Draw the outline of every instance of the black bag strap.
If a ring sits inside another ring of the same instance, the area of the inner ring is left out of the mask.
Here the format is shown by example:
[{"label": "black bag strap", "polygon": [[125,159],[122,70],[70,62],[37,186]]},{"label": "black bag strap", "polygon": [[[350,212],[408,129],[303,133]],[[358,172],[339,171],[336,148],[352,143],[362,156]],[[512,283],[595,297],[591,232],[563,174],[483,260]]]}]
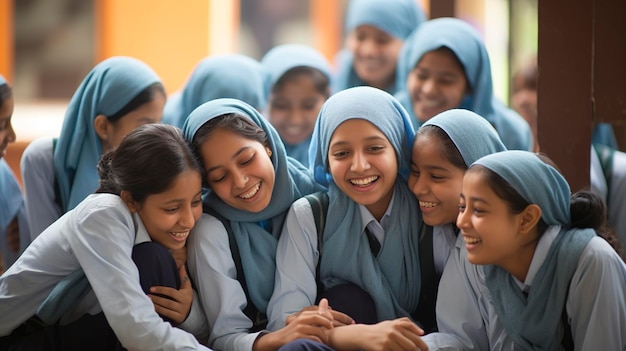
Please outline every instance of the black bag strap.
[{"label": "black bag strap", "polygon": [[329,200],[328,195],[326,192],[321,191],[304,196],[310,204],[316,225],[318,249],[318,262],[316,268],[316,276],[317,296],[319,297],[323,291],[323,285],[321,281],[320,266],[322,256],[323,240],[323,234],[325,226]]},{"label": "black bag strap", "polygon": [[419,247],[418,247],[420,267],[421,281],[420,295],[418,305],[412,316],[422,328],[425,333],[436,332],[438,329],[436,319],[436,302],[438,291],[439,282],[441,277],[436,273],[434,261],[433,243],[434,239],[433,227],[423,223],[420,231],[419,238]]},{"label": "black bag strap", "polygon": [[[53,171],[54,187],[55,201],[57,205],[58,205],[62,212],[64,212],[61,200],[60,192],[60,188],[56,177],[56,175]],[[54,152],[56,148],[56,146],[58,142],[58,138],[53,138],[52,141],[52,148],[53,160],[54,158]]]},{"label": "black bag strap", "polygon": [[247,303],[243,311],[246,316],[254,323],[250,331],[253,332],[263,330],[267,324],[267,316],[259,311],[251,300],[244,272],[241,258],[237,243],[229,220],[224,217],[208,206],[204,206],[204,212],[215,217],[222,223],[228,234],[230,252],[235,265],[237,278],[244,292]]}]

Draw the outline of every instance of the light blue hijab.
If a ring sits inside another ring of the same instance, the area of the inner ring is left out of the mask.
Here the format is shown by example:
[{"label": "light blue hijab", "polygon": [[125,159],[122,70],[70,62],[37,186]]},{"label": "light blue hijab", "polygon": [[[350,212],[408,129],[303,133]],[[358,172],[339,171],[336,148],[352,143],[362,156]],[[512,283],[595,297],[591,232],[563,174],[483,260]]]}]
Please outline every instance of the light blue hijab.
[{"label": "light blue hijab", "polygon": [[[268,51],[262,59],[261,63],[266,71],[268,76],[266,87],[266,95],[269,97],[274,86],[284,74],[294,68],[301,67],[308,67],[318,70],[328,78],[329,84],[332,80],[331,69],[330,65],[324,56],[316,50],[306,45],[294,44],[287,44],[277,46]],[[295,158],[304,165],[308,167],[308,150],[310,142],[310,137],[296,145],[284,143],[288,155]],[[271,121],[268,110],[267,114]]]},{"label": "light blue hijab", "polygon": [[95,131],[93,122],[96,116],[100,114],[111,116],[118,112],[139,94],[154,83],[159,83],[160,79],[154,71],[144,63],[134,58],[126,57],[114,57],[98,63],[84,79],[74,94],[67,109],[59,138],[54,151],[54,163],[55,175],[59,188],[60,197],[63,213],[71,210],[87,196],[92,193],[98,188],[99,178],[97,170],[97,165],[102,153],[101,141]]},{"label": "light blue hijab", "polygon": [[[422,220],[417,203],[406,182],[410,161],[410,152],[414,131],[409,116],[402,106],[389,94],[376,88],[364,86],[346,89],[330,97],[321,109],[314,132],[310,150],[316,180],[329,185],[329,215],[325,227],[322,244],[324,253],[320,265],[321,279],[325,289],[347,281],[356,284],[369,293],[375,302],[378,319],[383,320],[412,315],[418,305],[421,283],[418,244]],[[379,254],[375,258],[371,253],[367,237],[361,230],[361,217],[359,205],[342,192],[334,183],[328,169],[328,150],[333,133],[344,122],[351,119],[362,119],[371,123],[383,132],[395,150],[399,168],[399,175],[395,183],[391,217]]]},{"label": "light blue hijab", "polygon": [[[3,260],[4,268],[7,269],[13,264],[30,243],[30,235],[24,202],[20,186],[16,180],[14,174],[4,159],[0,159],[0,251]],[[6,238],[7,230],[9,225],[16,217],[18,221],[19,231],[19,251],[16,252],[9,249]],[[0,85],[4,85],[1,81]]]},{"label": "light blue hijab", "polygon": [[429,125],[436,126],[442,129],[452,141],[461,155],[467,167],[480,158],[489,154],[506,150],[506,149],[495,129],[482,117],[472,111],[461,109],[451,109],[443,112],[426,121],[418,131],[416,138],[420,135],[420,130]]},{"label": "light blue hijab", "polygon": [[523,151],[506,151],[486,156],[478,160],[472,166],[480,165],[496,173],[515,189],[528,203],[537,205],[541,208],[543,221],[549,225],[560,225],[562,228],[549,250],[547,257],[534,279],[528,298],[524,295],[508,272],[497,266],[485,266],[487,285],[491,293],[494,307],[508,334],[522,350],[560,350],[562,332],[561,315],[567,298],[570,282],[576,268],[580,255],[589,242],[596,234],[593,229],[571,229],[570,208],[570,188],[564,177],[553,167],[545,163],[534,153]]},{"label": "light blue hijab", "polygon": [[243,101],[260,111],[265,107],[266,97],[264,91],[264,72],[259,62],[252,58],[241,54],[225,54],[208,57],[202,60],[197,64],[182,91],[173,95],[166,103],[162,122],[182,128],[185,119],[195,108],[208,101],[219,98],[235,98]]},{"label": "light blue hijab", "polygon": [[[293,202],[303,196],[324,189],[315,182],[307,169],[294,159],[287,157],[285,150],[276,130],[251,106],[239,100],[227,98],[223,98],[204,103],[193,111],[187,118],[183,127],[184,136],[191,142],[200,127],[213,118],[232,113],[248,118],[266,132],[272,154],[271,158],[275,173],[275,182],[270,204],[262,211],[255,213],[237,209],[227,204],[209,189],[203,203],[205,207],[210,207],[229,220],[240,252],[243,268],[251,299],[259,311],[265,312],[274,287],[275,261],[276,247],[287,211]],[[272,231],[268,232],[258,223],[269,220],[272,224]]]},{"label": "light blue hijab", "polygon": [[402,50],[397,68],[396,91],[396,97],[413,117],[414,123],[421,124],[419,116],[415,116],[410,97],[406,84],[407,78],[410,73],[426,53],[445,47],[451,50],[462,64],[471,92],[466,95],[458,108],[467,109],[473,111],[487,119],[497,130],[503,142],[508,149],[515,149],[530,150],[533,144],[532,135],[530,128],[525,120],[494,97],[489,56],[481,36],[473,27],[463,20],[452,18],[438,18],[424,22],[406,41]]},{"label": "light blue hijab", "polygon": [[[351,0],[347,8],[345,26],[345,33],[349,33],[361,25],[371,25],[385,32],[390,35],[403,40],[407,38],[413,30],[419,26],[426,20],[426,16],[423,10],[415,0],[388,0],[384,1],[376,0]],[[337,61],[338,73],[333,85],[333,92],[337,92],[347,88],[364,85],[366,85],[356,74],[352,66],[353,62],[352,54],[346,50],[342,50],[337,56]],[[387,91],[391,93],[395,92],[395,87],[391,86]]]}]

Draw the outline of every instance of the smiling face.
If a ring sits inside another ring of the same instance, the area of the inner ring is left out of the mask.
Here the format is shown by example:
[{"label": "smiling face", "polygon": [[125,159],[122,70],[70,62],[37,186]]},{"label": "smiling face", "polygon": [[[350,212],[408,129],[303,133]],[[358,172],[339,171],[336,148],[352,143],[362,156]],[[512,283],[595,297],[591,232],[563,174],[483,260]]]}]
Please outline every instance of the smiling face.
[{"label": "smiling face", "polygon": [[446,110],[457,108],[461,105],[464,96],[469,90],[469,84],[465,76],[464,70],[454,53],[448,49],[440,49],[424,54],[418,63],[410,73],[407,78],[407,89],[410,95],[414,112],[420,121],[426,121],[436,115]]},{"label": "smiling face", "polygon": [[397,177],[398,165],[395,150],[385,135],[381,131],[368,121],[360,119],[351,119],[344,122],[336,129],[331,138],[328,154],[330,172],[336,185],[343,192],[355,202],[365,206],[376,219],[380,220],[388,207],[393,194],[394,185]]},{"label": "smiling face", "polygon": [[12,116],[14,107],[14,102],[13,97],[10,97],[1,102],[0,109],[0,159],[4,158],[9,143],[15,142],[16,136],[12,126],[11,121]]},{"label": "smiling face", "polygon": [[318,114],[326,98],[326,96],[318,91],[313,81],[306,74],[298,74],[290,79],[282,82],[280,87],[271,94],[269,101],[269,107],[270,121],[278,132],[281,138],[286,144],[295,145],[301,143],[311,136],[317,119]]},{"label": "smiling face", "polygon": [[201,156],[207,179],[208,184],[220,199],[232,207],[245,211],[257,213],[262,211],[269,205],[273,192],[275,176],[274,168],[270,157],[272,152],[258,141],[249,139],[235,132],[221,128],[217,128],[210,133],[200,147]]},{"label": "smiling face", "polygon": [[148,195],[142,203],[133,202],[128,193],[122,192],[122,197],[132,211],[137,212],[152,240],[171,250],[184,248],[189,233],[202,214],[202,208],[201,189],[202,185],[200,173],[196,170],[187,169],[176,177],[169,189],[161,193]]},{"label": "smiling face", "polygon": [[457,167],[448,160],[442,140],[433,134],[418,134],[413,146],[412,153],[411,173],[408,182],[409,186],[418,200],[425,224],[433,226],[454,223],[457,217],[459,201],[465,169]]},{"label": "smiling face", "polygon": [[395,75],[396,65],[401,48],[403,44],[402,40],[390,35],[374,26],[366,25],[360,25],[352,32],[348,38],[347,46],[353,55],[353,67],[357,75],[362,81],[371,86],[383,89],[387,88],[394,83]]}]

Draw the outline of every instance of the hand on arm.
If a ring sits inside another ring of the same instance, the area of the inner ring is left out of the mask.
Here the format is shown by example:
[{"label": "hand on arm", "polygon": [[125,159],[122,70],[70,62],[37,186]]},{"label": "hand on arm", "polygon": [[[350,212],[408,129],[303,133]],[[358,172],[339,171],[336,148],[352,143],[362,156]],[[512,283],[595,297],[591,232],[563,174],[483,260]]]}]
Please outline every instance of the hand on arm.
[{"label": "hand on arm", "polygon": [[373,325],[357,324],[350,326],[335,328],[328,332],[328,345],[333,348],[339,350],[363,350],[367,351],[386,350],[396,351],[411,350],[428,350],[427,345],[420,339],[424,332],[414,323],[406,317],[393,320],[383,321]]},{"label": "hand on arm", "polygon": [[170,288],[172,287],[156,286],[150,288],[151,294],[148,295],[153,303],[157,313],[174,321],[177,325],[183,323],[189,314],[193,300],[193,290],[186,271],[184,264],[179,267],[179,272],[181,281],[181,285],[180,289]]},{"label": "hand on arm", "polygon": [[305,307],[299,312],[289,315],[286,319],[286,326],[290,323],[295,319],[302,313],[308,311],[319,311],[321,307],[321,302],[325,300],[326,307],[325,307],[332,316],[333,326],[336,327],[344,326],[354,324],[355,322],[351,317],[343,313],[338,311],[332,310],[332,307],[328,306],[328,302],[325,298],[320,301],[320,306],[316,305],[309,306]]}]

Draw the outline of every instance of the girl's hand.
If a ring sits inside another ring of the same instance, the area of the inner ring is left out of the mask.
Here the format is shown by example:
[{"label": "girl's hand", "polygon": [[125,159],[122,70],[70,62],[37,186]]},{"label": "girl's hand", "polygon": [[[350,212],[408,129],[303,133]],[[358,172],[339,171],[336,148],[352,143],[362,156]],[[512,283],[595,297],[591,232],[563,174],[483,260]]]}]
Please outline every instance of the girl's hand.
[{"label": "girl's hand", "polygon": [[170,288],[172,287],[157,286],[151,287],[149,296],[155,306],[155,310],[158,314],[171,320],[177,325],[183,323],[189,314],[193,300],[193,290],[186,271],[184,264],[179,267],[179,272],[181,280],[181,284],[180,289]]},{"label": "girl's hand", "polygon": [[428,350],[427,345],[422,341],[420,336],[424,334],[423,330],[406,317],[393,320],[384,321],[373,325],[364,326],[369,330],[362,336],[364,343],[361,348],[366,351],[385,350],[395,351],[414,350]]},{"label": "girl's hand", "polygon": [[[333,310],[329,305],[328,307],[328,302],[325,298],[320,301],[321,306],[322,301],[326,301],[327,310],[331,314],[333,322],[333,326],[337,327],[354,324],[356,322],[349,316],[341,312]],[[304,307],[301,311],[288,316],[286,319],[286,326],[293,320],[298,317],[302,313],[308,311],[319,311],[320,306],[316,305]]]}]

